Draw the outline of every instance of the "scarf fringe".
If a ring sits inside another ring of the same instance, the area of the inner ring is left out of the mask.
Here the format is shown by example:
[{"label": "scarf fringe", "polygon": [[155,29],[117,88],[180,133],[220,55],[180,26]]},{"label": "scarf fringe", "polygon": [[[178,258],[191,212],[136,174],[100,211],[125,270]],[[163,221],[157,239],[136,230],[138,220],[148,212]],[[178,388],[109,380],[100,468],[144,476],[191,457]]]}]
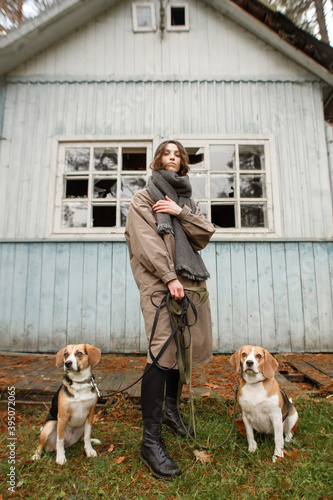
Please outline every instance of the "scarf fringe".
[{"label": "scarf fringe", "polygon": [[189,279],[193,281],[205,281],[210,278],[210,273],[208,272],[201,275],[197,274],[194,275],[190,269],[183,266],[180,266],[176,267],[176,273],[180,275],[185,278]]},{"label": "scarf fringe", "polygon": [[157,233],[159,234],[170,233],[174,235],[174,231],[172,227],[171,227],[167,224],[165,224],[161,223],[163,224],[158,224],[157,229]]}]

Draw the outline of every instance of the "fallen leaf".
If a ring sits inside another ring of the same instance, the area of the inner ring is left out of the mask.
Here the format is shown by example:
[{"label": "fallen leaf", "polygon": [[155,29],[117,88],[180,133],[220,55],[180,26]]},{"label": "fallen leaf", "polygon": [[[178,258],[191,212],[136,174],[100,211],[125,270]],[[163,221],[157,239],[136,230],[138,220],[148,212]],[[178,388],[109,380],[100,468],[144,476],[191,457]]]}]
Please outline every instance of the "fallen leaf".
[{"label": "fallen leaf", "polygon": [[202,385],[204,385],[212,389],[218,389],[219,387],[218,385],[210,383],[205,383]]},{"label": "fallen leaf", "polygon": [[197,462],[198,460],[202,463],[212,462],[210,461],[212,461],[211,456],[212,458],[212,454],[207,454],[203,451],[194,450],[194,452],[193,452],[196,457]]},{"label": "fallen leaf", "polygon": [[211,394],[209,390],[207,393],[201,394],[201,397],[210,397]]},{"label": "fallen leaf", "polygon": [[116,459],[116,461],[119,465],[121,463],[125,460],[125,456],[121,456],[123,457],[118,457],[120,458]]},{"label": "fallen leaf", "polygon": [[299,457],[300,455],[300,450],[297,449],[293,447],[292,453],[284,449],[283,451],[284,453],[284,457],[276,457],[276,461],[282,461],[286,459],[294,459]]},{"label": "fallen leaf", "polygon": [[102,410],[101,410],[96,414],[94,415],[93,420],[93,425],[98,422],[101,415],[102,414]]},{"label": "fallen leaf", "polygon": [[238,430],[241,434],[246,434],[246,430],[245,425],[243,421],[243,419],[236,419],[235,422],[235,424]]},{"label": "fallen leaf", "polygon": [[114,446],[112,443],[111,445],[107,451],[110,452],[112,452],[114,450]]}]

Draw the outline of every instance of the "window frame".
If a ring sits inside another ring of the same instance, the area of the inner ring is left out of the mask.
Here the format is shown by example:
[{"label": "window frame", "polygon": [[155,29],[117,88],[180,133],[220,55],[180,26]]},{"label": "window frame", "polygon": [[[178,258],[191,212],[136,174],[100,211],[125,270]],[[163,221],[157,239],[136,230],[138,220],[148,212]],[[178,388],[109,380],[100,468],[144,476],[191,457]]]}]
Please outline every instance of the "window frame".
[{"label": "window frame", "polygon": [[[182,2],[178,3],[170,2],[167,5],[167,31],[172,32],[178,32],[189,31],[190,28],[189,23],[189,6],[188,2]],[[172,26],[171,23],[171,11],[172,7],[184,7],[185,13],[185,25],[176,26]]]},{"label": "window frame", "polygon": [[[145,147],[147,151],[146,164],[147,168],[145,172],[140,171],[139,177],[145,178],[146,183],[151,173],[149,166],[153,158],[153,153],[158,145],[157,136],[133,136],[116,137],[110,136],[59,136],[54,138],[53,149],[52,176],[55,183],[50,183],[48,213],[48,226],[47,231],[50,236],[78,237],[100,239],[106,236],[124,239],[124,226],[106,227],[62,227],[62,207],[65,199],[65,184],[67,178],[79,178],[83,177],[88,179],[88,203],[90,212],[87,216],[88,224],[92,221],[92,206],[116,206],[117,220],[120,216],[120,203],[131,203],[127,198],[122,199],[120,195],[120,179],[133,177],[138,175],[138,171],[132,170],[121,171],[121,162],[118,162],[117,171],[106,173],[106,177],[117,177],[117,195],[115,200],[103,201],[93,197],[93,176],[103,177],[106,172],[99,171],[95,172],[92,167],[93,155],[93,149],[100,147],[115,147],[119,149],[128,147],[139,148]],[[69,174],[65,172],[65,150],[70,147],[87,147],[92,148],[89,171],[84,174],[80,172]]]},{"label": "window frame", "polygon": [[[132,15],[133,31],[134,33],[155,32],[156,30],[156,23],[155,4],[152,2],[132,2]],[[151,17],[152,25],[150,26],[139,26],[138,23],[137,11],[137,7],[150,7],[151,11]]]},{"label": "window frame", "polygon": [[[225,198],[225,204],[223,198],[213,201],[210,195],[210,160],[208,152],[209,145],[237,145],[237,150],[239,145],[263,145],[265,158],[265,171],[264,173],[266,180],[265,184],[266,194],[262,201],[267,203],[266,213],[267,223],[266,227],[262,228],[258,227],[244,227],[216,228],[216,232],[213,239],[218,240],[223,237],[233,235],[234,237],[249,238],[255,239],[269,237],[277,237],[281,235],[281,226],[278,181],[276,163],[276,153],[275,140],[273,135],[256,134],[238,134],[220,135],[214,134],[204,135],[185,134],[181,135],[171,135],[169,139],[179,140],[185,148],[195,148],[204,147],[205,168],[191,169],[189,174],[200,173],[208,173],[207,180],[207,185],[208,199],[193,197],[200,203],[207,203],[207,218],[211,221],[211,205],[217,205],[230,204],[230,199]],[[239,209],[242,199],[236,196],[233,204],[237,204],[235,211],[236,220],[240,221],[240,213]],[[257,199],[244,199],[243,203],[255,203]],[[239,176],[241,172],[237,166]]]}]

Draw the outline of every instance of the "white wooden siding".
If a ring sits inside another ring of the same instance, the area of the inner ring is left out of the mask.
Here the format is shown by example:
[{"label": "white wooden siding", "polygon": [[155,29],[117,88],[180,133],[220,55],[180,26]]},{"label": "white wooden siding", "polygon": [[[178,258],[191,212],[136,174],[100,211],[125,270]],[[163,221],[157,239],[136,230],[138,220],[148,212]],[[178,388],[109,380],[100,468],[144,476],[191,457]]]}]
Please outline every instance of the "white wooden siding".
[{"label": "white wooden siding", "polygon": [[332,237],[331,194],[320,85],[316,83],[248,82],[201,82],[197,81],[117,82],[98,83],[12,83],[7,86],[4,116],[3,139],[0,143],[1,184],[0,189],[0,238],[33,239],[47,237],[47,213],[49,186],[53,189],[56,158],[52,149],[53,136],[71,136],[87,134],[102,137],[144,135],[165,137],[189,133],[193,136],[216,134],[221,138],[226,134],[272,134],[276,142],[278,189],[276,195],[280,197],[282,237],[287,239],[300,238],[324,239]]},{"label": "white wooden siding", "polygon": [[[126,243],[9,243],[0,245],[0,350],[35,352],[57,351],[68,343],[86,342],[96,345],[105,352],[145,352],[147,343],[139,301],[139,294],[131,273]],[[260,344],[272,352],[299,351],[332,351],[333,345],[332,329],[333,267],[333,243],[245,243],[211,243],[202,253],[211,274],[207,284],[211,299],[214,352],[232,352],[244,344]]]},{"label": "white wooden siding", "polygon": [[[153,33],[133,33],[132,24],[132,1],[122,0],[107,12],[27,62],[12,72],[13,75],[74,76],[84,76],[137,75],[154,76],[158,75],[197,76],[202,75],[206,78],[212,75],[251,77],[267,79],[271,77],[280,78],[309,78],[310,74],[276,50],[199,0],[189,1],[190,28],[188,32],[166,32],[162,42],[158,30]],[[155,8],[159,25],[160,2],[155,0]]]}]

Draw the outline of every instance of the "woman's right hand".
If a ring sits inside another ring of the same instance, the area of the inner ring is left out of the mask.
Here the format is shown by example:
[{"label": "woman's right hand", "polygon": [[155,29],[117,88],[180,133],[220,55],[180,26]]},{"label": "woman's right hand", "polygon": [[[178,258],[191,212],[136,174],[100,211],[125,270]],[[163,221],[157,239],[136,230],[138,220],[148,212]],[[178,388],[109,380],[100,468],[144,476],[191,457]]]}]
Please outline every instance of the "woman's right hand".
[{"label": "woman's right hand", "polygon": [[184,298],[184,290],[183,286],[178,279],[175,279],[168,282],[167,285],[171,294],[171,296],[177,300],[180,300]]}]

